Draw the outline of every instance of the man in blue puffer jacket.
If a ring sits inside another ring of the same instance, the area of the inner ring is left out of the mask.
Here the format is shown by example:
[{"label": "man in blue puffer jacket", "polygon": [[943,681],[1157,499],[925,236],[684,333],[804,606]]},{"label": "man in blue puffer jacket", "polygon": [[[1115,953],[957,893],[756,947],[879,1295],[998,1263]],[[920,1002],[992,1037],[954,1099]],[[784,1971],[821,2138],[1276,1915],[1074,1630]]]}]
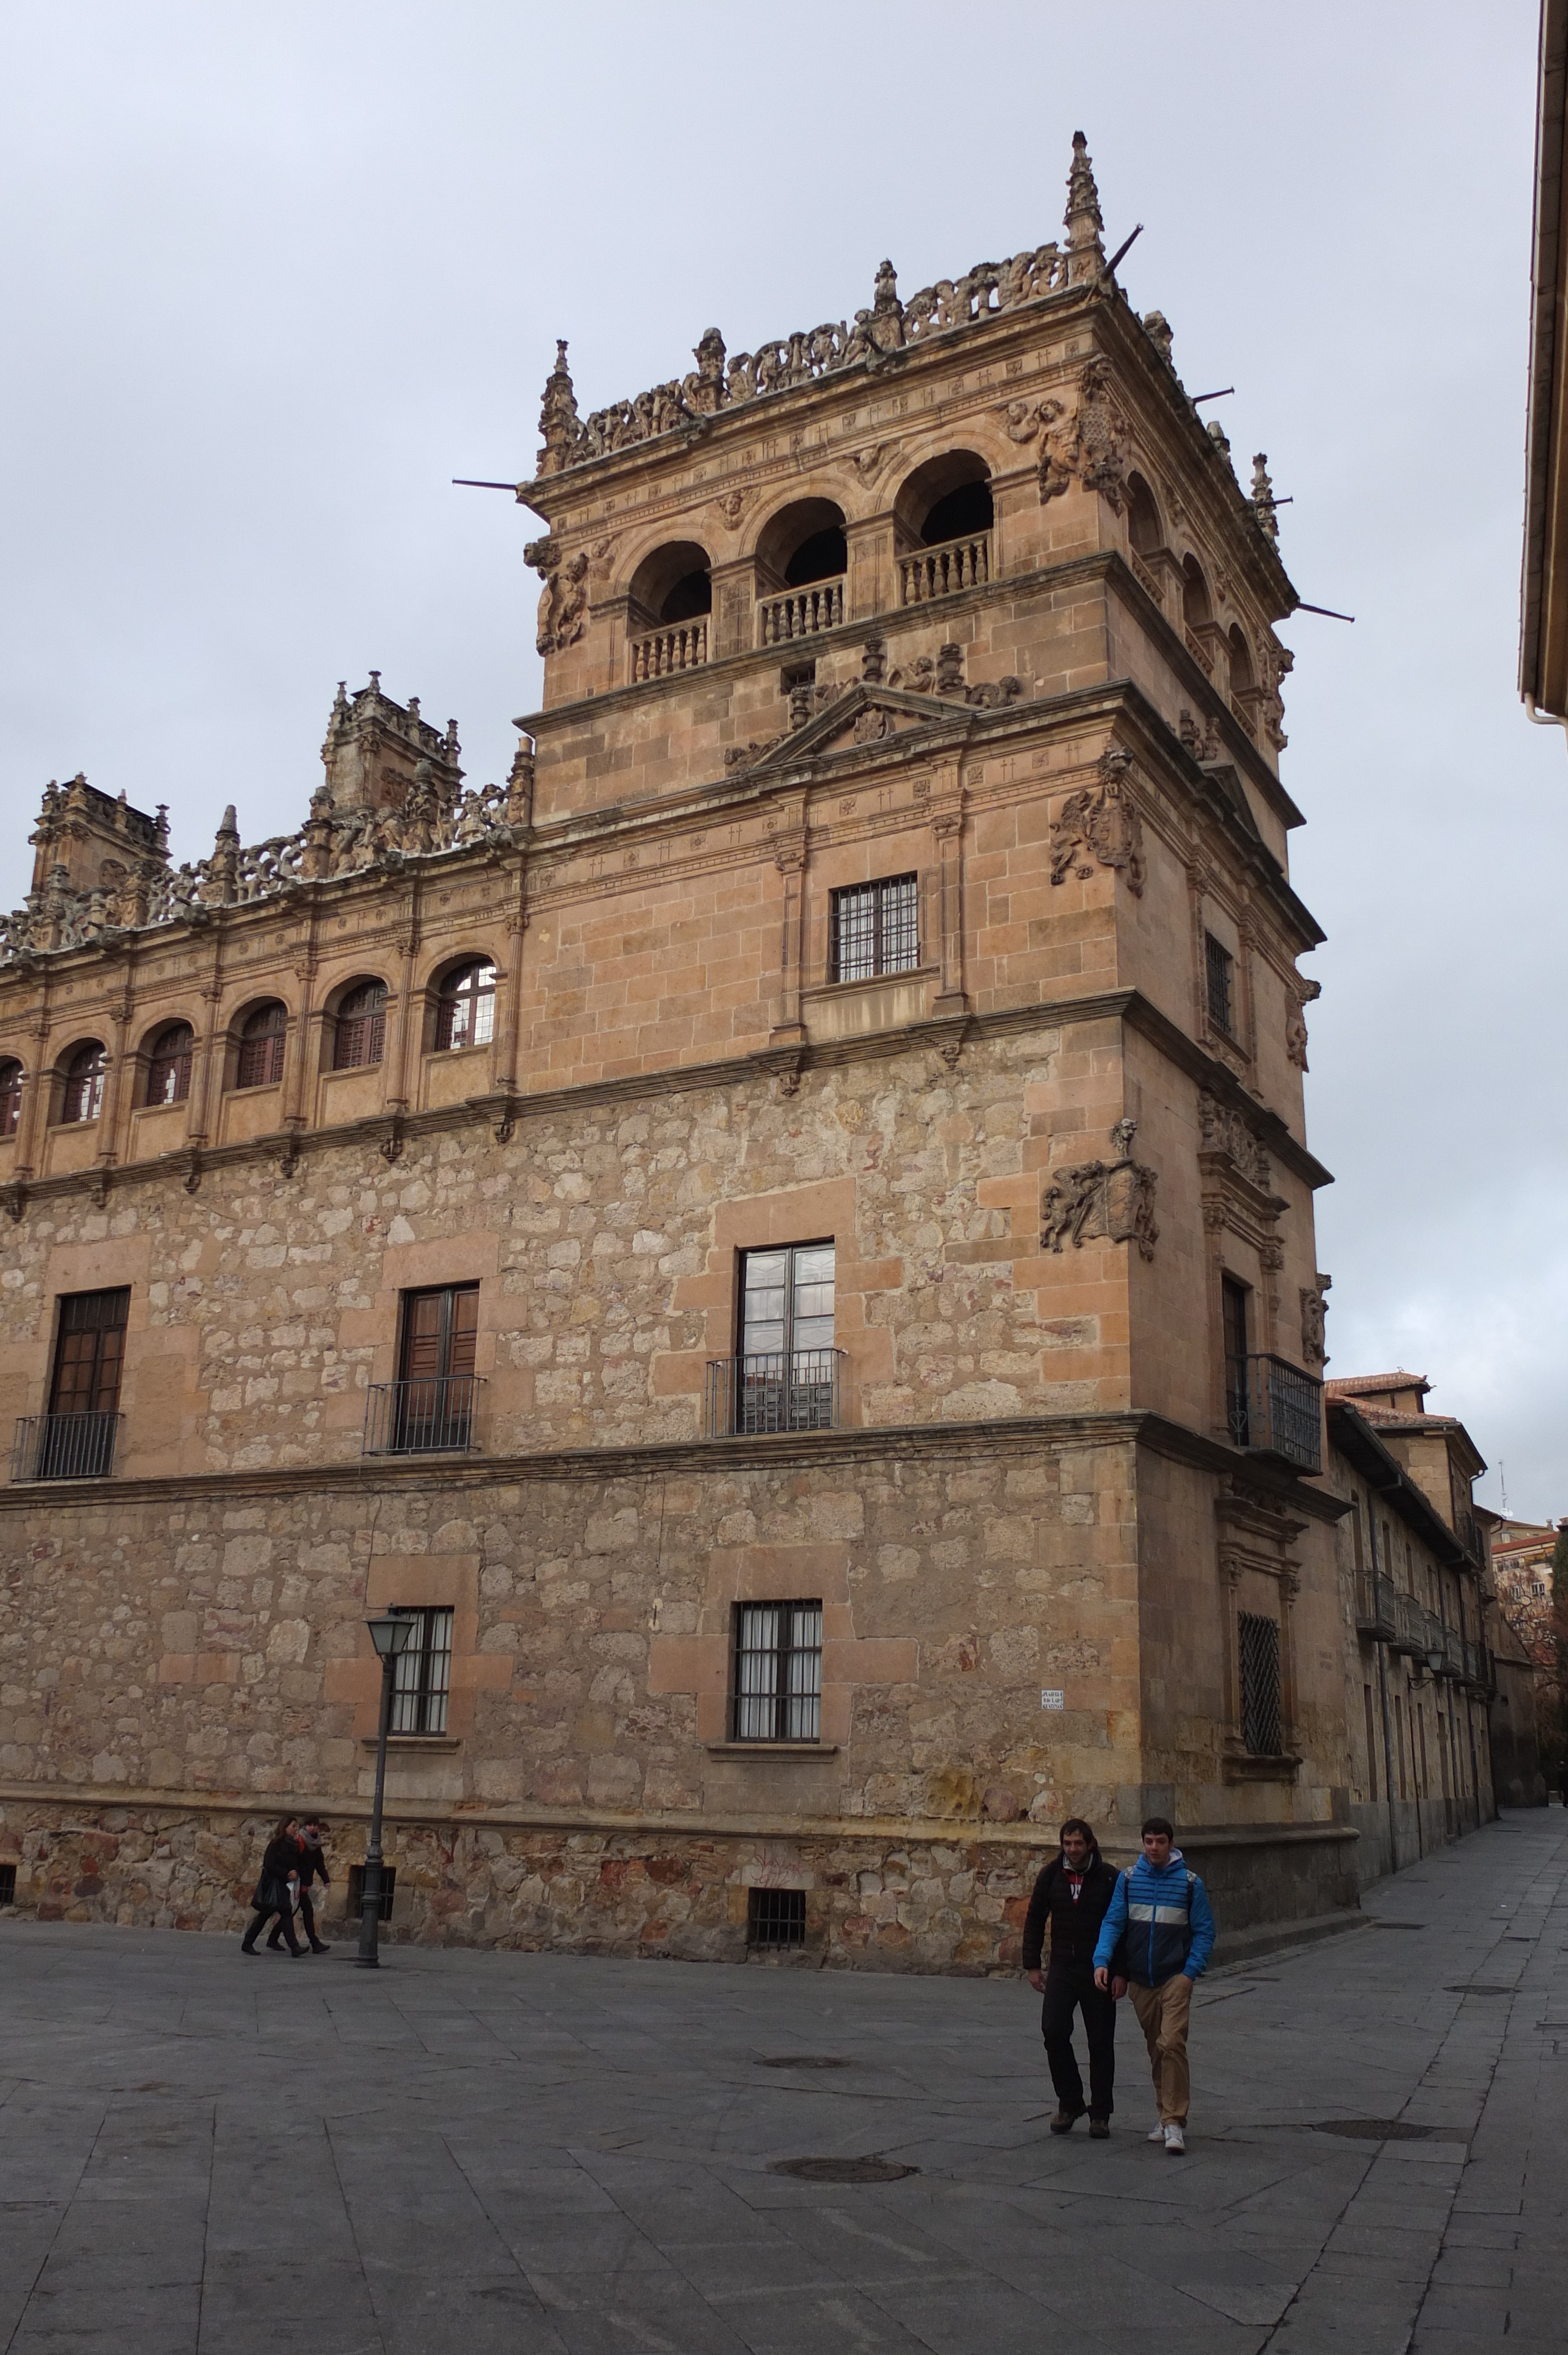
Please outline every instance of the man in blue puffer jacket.
[{"label": "man in blue puffer jacket", "polygon": [[1186,1868],[1169,1819],[1153,1816],[1142,1827],[1142,1858],[1119,1876],[1097,1939],[1094,1957],[1096,1985],[1107,1990],[1113,1961],[1125,1973],[1150,2056],[1160,2121],[1149,2140],[1162,2143],[1168,2155],[1182,2155],[1191,2087],[1186,2046],[1192,1985],[1209,1962],[1215,1936],[1213,1915],[1202,1881]]}]

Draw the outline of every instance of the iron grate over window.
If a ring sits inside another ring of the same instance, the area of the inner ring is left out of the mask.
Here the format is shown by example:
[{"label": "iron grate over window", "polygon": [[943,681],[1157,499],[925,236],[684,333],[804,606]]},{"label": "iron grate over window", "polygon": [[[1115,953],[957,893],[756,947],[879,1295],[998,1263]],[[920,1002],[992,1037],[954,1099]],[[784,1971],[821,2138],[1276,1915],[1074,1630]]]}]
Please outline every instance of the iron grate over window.
[{"label": "iron grate over window", "polygon": [[[351,1923],[357,1923],[362,1917],[364,1900],[365,1866],[354,1865],[348,1869],[347,1917]],[[379,1916],[381,1922],[391,1922],[397,1876],[397,1867],[382,1862]]]},{"label": "iron grate over window", "polygon": [[747,1944],[758,1947],[782,1947],[804,1945],[806,1926],[805,1891],[754,1887],[748,1891]]},{"label": "iron grate over window", "polygon": [[16,1867],[15,1863],[0,1864],[0,1909],[15,1904],[16,1893]]},{"label": "iron grate over window", "polygon": [[821,1675],[822,1611],[820,1601],[738,1605],[736,1610],[734,1700],[734,1739],[742,1742],[816,1742],[820,1740]]},{"label": "iron grate over window", "polygon": [[1248,1753],[1277,1757],[1283,1751],[1278,1625],[1271,1618],[1245,1612],[1238,1614],[1238,1626],[1243,1740]]},{"label": "iron grate over window", "polygon": [[1211,934],[1205,934],[1206,985],[1208,1011],[1211,1020],[1228,1035],[1234,1035],[1234,960],[1229,951]]},{"label": "iron grate over window", "polygon": [[412,1618],[416,1630],[395,1662],[392,1712],[389,1731],[394,1734],[445,1735],[450,1676],[453,1613],[450,1609],[395,1606],[397,1615]]},{"label": "iron grate over window", "polygon": [[855,981],[915,970],[919,963],[917,876],[910,874],[835,890],[832,895],[832,978],[836,981]]}]

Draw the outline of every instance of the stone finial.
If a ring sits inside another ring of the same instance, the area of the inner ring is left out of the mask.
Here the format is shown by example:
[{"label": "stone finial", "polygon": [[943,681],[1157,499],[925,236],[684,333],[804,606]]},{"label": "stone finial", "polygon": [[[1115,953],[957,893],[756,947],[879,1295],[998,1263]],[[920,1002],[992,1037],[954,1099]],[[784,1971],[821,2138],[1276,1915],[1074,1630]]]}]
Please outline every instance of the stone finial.
[{"label": "stone finial", "polygon": [[1272,483],[1267,468],[1266,453],[1255,453],[1251,494],[1251,499],[1261,527],[1272,542],[1277,545],[1278,527]]},{"label": "stone finial", "polygon": [[1072,164],[1067,185],[1068,193],[1065,221],[1067,236],[1069,285],[1095,282],[1104,271],[1103,224],[1097,186],[1084,133],[1074,133]]},{"label": "stone finial", "polygon": [[538,426],[544,444],[536,470],[542,475],[558,472],[569,463],[581,435],[574,389],[567,359],[567,345],[566,339],[557,339],[556,365],[546,383]]},{"label": "stone finial", "polygon": [[885,258],[876,271],[870,326],[872,339],[878,350],[885,351],[901,347],[905,340],[904,311],[897,292],[896,272],[890,260]]},{"label": "stone finial", "polygon": [[381,692],[380,682],[381,675],[378,669],[371,669],[368,673],[369,691],[373,697],[379,698]]},{"label": "stone finial", "polygon": [[726,350],[722,332],[715,326],[705,331],[692,355],[697,363],[696,370],[683,381],[683,396],[688,408],[698,414],[713,414],[724,404]]},{"label": "stone finial", "polygon": [[1160,355],[1167,366],[1174,369],[1172,355],[1173,333],[1168,321],[1161,312],[1154,310],[1143,315],[1142,324]]},{"label": "stone finial", "polygon": [[227,839],[231,839],[238,844],[238,833],[236,805],[228,805],[225,809],[221,824],[217,831],[217,841],[220,845]]},{"label": "stone finial", "polygon": [[862,678],[865,684],[881,684],[885,677],[886,670],[885,641],[880,634],[873,634],[863,642],[862,662]]},{"label": "stone finial", "polygon": [[1216,419],[1209,421],[1206,428],[1207,433],[1221,456],[1229,462],[1231,453],[1230,441],[1221,422]]},{"label": "stone finial", "polygon": [[448,723],[442,747],[443,756],[449,764],[456,766],[461,751],[456,718],[450,718]]}]

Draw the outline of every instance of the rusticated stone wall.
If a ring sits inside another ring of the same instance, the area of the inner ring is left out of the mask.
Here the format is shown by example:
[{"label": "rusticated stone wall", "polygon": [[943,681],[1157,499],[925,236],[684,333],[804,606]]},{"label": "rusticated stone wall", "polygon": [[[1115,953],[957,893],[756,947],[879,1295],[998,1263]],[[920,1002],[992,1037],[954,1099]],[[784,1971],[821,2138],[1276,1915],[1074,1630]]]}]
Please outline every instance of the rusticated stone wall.
[{"label": "rusticated stone wall", "polygon": [[[390,1824],[386,1849],[397,1875],[388,1939],[535,1951],[558,1950],[740,1962],[747,1959],[748,1891],[758,1885],[805,1891],[804,1947],[765,1958],[817,1967],[1009,1975],[1019,1968],[1022,1921],[1033,1876],[1054,1845],[1022,1829],[901,1838],[885,1827],[762,1840],[747,1836],[401,1821]],[[137,1806],[69,1810],[0,1800],[0,1856],[17,1859],[17,1910],[37,1918],[238,1933],[271,1819],[241,1809],[196,1815]],[[1329,1826],[1303,1835],[1190,1840],[1186,1852],[1214,1896],[1224,1950],[1245,1951],[1260,1941],[1245,1925],[1266,1923],[1265,1943],[1330,1928],[1354,1903],[1353,1831]],[[357,1934],[345,1912],[349,1864],[363,1855],[363,1824],[338,1822],[328,1843],[334,1883],[317,1917],[329,1941]],[[1131,1847],[1111,1844],[1115,1861],[1130,1861]]]}]

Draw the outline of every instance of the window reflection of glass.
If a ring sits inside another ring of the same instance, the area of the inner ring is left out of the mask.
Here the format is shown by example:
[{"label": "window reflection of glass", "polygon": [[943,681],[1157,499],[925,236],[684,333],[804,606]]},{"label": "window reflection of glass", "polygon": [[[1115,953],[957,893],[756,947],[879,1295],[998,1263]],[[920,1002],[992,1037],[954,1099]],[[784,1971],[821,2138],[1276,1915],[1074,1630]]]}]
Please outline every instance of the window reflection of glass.
[{"label": "window reflection of glass", "polygon": [[493,1036],[496,977],[494,966],[482,960],[456,970],[441,986],[438,1004],[435,1045],[438,1052],[490,1043]]}]

